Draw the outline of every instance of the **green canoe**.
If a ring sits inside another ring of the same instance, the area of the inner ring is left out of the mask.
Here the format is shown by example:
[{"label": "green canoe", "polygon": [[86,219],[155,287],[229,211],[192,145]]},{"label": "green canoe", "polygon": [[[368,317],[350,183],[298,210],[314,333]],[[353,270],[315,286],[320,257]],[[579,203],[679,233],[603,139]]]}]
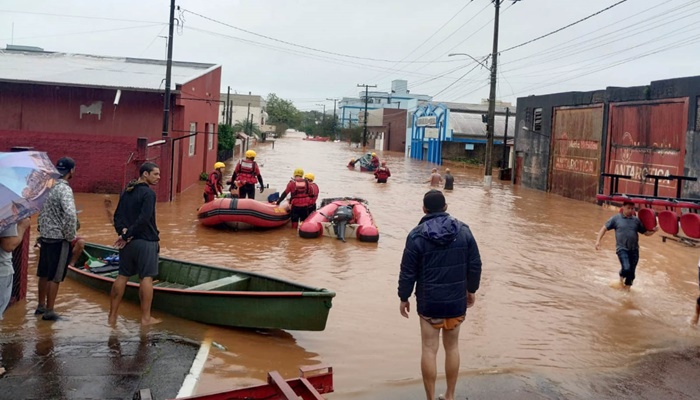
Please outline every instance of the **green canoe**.
[{"label": "green canoe", "polygon": [[[324,330],[335,292],[307,286],[259,274],[161,257],[159,264],[159,276],[154,279],[154,289],[153,308],[179,317],[203,323],[234,327],[320,331]],[[95,263],[95,258],[103,259],[117,253],[114,248],[87,243],[83,254],[76,265],[82,266],[87,264],[99,266],[92,269],[69,267],[68,276],[90,287],[108,293],[117,274],[116,266],[99,267],[102,263]],[[133,276],[128,284],[124,298],[138,303],[138,276]]]}]

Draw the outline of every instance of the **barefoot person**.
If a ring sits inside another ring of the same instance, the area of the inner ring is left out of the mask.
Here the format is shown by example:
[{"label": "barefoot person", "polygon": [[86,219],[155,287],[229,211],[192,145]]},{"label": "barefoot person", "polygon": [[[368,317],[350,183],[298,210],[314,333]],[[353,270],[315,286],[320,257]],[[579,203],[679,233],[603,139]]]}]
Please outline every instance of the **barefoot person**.
[{"label": "barefoot person", "polygon": [[434,400],[437,370],[436,359],[441,331],[446,354],[445,365],[447,389],[443,398],[447,400],[454,400],[460,361],[458,344],[460,325],[465,319],[467,309],[475,304],[475,293],[479,289],[482,264],[477,244],[468,226],[446,213],[447,206],[444,195],[439,190],[431,190],[423,197],[423,211],[426,215],[421,220],[418,226],[409,233],[403,253],[399,278],[398,295],[400,299],[400,313],[404,318],[409,318],[410,306],[409,298],[415,288],[418,314],[420,318],[421,339],[422,343],[421,370],[427,400]]},{"label": "barefoot person", "polygon": [[141,304],[141,325],[149,325],[161,322],[151,316],[151,305],[153,297],[153,278],[158,275],[159,234],[156,224],[155,206],[156,202],[156,193],[149,187],[158,183],[160,179],[160,172],[157,165],[147,161],[140,167],[138,180],[131,181],[121,195],[114,216],[114,224],[118,237],[114,245],[119,251],[120,262],[118,275],[112,286],[109,317],[108,322],[112,325],[116,324],[119,306],[125,290],[127,282],[131,276],[138,275],[140,279],[139,297]]},{"label": "barefoot person", "polygon": [[653,230],[647,230],[641,220],[634,215],[634,203],[626,201],[623,205],[621,213],[616,214],[609,219],[599,231],[595,244],[595,249],[599,250],[601,240],[607,231],[613,229],[615,230],[616,246],[616,253],[621,264],[621,269],[619,273],[621,286],[629,291],[635,278],[635,273],[639,257],[639,253],[638,234],[643,234],[647,236],[653,235],[658,229],[656,226]]}]

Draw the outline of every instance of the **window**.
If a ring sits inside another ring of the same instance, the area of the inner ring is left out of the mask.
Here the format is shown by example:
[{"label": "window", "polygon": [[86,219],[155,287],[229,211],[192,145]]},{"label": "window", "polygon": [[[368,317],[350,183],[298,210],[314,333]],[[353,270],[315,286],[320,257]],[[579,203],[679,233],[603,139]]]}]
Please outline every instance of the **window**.
[{"label": "window", "polygon": [[540,132],[542,128],[542,108],[535,108],[533,111],[533,123],[532,127],[533,131],[538,132]]},{"label": "window", "polygon": [[197,127],[197,123],[195,122],[191,122],[190,124],[190,128],[189,147],[189,156],[194,156],[195,154],[196,138]]},{"label": "window", "polygon": [[207,123],[208,141],[208,150],[212,150],[214,145],[214,124],[210,123],[208,125]]}]

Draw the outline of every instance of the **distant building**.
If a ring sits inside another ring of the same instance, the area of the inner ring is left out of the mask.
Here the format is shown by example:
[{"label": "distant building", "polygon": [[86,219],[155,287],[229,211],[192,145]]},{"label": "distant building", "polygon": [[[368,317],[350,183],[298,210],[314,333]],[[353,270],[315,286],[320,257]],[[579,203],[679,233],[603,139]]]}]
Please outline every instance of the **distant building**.
[{"label": "distant building", "polygon": [[[401,109],[407,110],[409,113],[417,107],[419,101],[428,101],[432,100],[432,96],[417,94],[411,94],[408,88],[408,82],[405,80],[393,80],[390,92],[374,91],[368,91],[367,96],[367,109],[371,110],[388,108]],[[338,114],[340,127],[346,128],[359,125],[365,108],[365,91],[360,91],[358,98],[344,97],[338,104],[339,110]]]},{"label": "distant building", "polygon": [[[268,115],[266,111],[266,101],[261,95],[243,94],[233,94],[221,93],[220,96],[221,101],[219,109],[219,123],[226,123],[227,119],[227,115],[230,106],[231,124],[241,123],[245,123],[247,118],[260,128],[262,132],[274,131],[275,127],[267,124]],[[226,105],[228,100],[229,106]]]},{"label": "distant building", "polygon": [[[406,154],[412,158],[442,164],[443,159],[472,159],[483,160],[487,142],[487,127],[485,121],[488,110],[488,104],[472,104],[445,102],[423,102],[409,119]],[[509,166],[511,157],[510,149],[506,148],[505,161],[503,155],[504,146],[509,146],[509,139],[513,139],[515,127],[515,107],[509,107],[497,106],[494,133],[494,147],[492,153],[493,166],[501,165]],[[508,108],[509,113],[507,135],[506,131],[506,114]],[[508,137],[504,145],[504,133]]]},{"label": "distant building", "polygon": [[[515,143],[516,159],[514,173],[514,183],[580,200],[596,202],[595,194],[609,194],[611,179],[600,174],[615,174],[629,176],[619,180],[617,191],[622,193],[653,196],[655,181],[647,175],[700,177],[700,76],[654,81],[648,85],[628,88],[613,87],[589,92],[569,92],[518,98],[517,125]],[[658,180],[658,196],[675,198],[679,187],[683,197],[700,197],[700,181],[670,179]]]},{"label": "distant building", "polygon": [[172,89],[167,135],[163,137],[163,124],[165,61],[145,59],[48,52],[38,48],[15,48],[10,46],[0,52],[0,151],[27,148],[46,152],[54,162],[63,156],[70,156],[76,160],[78,171],[72,185],[77,192],[120,192],[127,182],[138,175],[138,166],[148,159],[158,163],[161,169],[161,182],[156,188],[159,200],[168,200],[173,194],[181,192],[197,183],[201,172],[210,171],[217,157],[217,129],[221,66],[213,64],[173,61],[172,66]]}]

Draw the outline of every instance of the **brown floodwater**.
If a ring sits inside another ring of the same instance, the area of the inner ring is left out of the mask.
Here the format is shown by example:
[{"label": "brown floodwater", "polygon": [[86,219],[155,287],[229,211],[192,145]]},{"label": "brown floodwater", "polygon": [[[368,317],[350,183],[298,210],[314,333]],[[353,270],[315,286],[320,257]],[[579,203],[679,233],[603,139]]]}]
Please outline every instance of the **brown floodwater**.
[{"label": "brown floodwater", "polygon": [[[495,181],[490,190],[482,187],[482,170],[452,166],[456,189],[446,194],[449,212],[469,225],[478,241],[484,266],[481,287],[461,333],[462,374],[526,371],[541,373],[565,386],[571,393],[585,395],[590,389],[584,378],[588,372],[626,368],[651,353],[666,350],[675,351],[700,346],[700,331],[688,324],[698,292],[697,274],[698,250],[672,242],[662,243],[660,236],[642,237],[638,277],[630,294],[615,288],[619,264],[614,251],[614,232],[605,236],[603,249],[594,251],[596,232],[616,210]],[[229,231],[200,226],[196,217],[203,185],[194,186],[170,203],[158,203],[157,212],[162,255],[270,275],[336,291],[325,332],[276,331],[262,332],[221,328],[190,322],[156,312],[165,322],[153,328],[199,341],[212,340],[226,349],[213,347],[196,391],[202,393],[263,382],[268,370],[279,370],[283,376],[296,376],[298,365],[328,364],[334,366],[335,398],[353,398],[361,393],[383,392],[398,383],[420,383],[420,344],[418,320],[414,310],[408,321],[399,315],[397,289],[399,265],[406,236],[422,217],[421,204],[433,164],[404,158],[402,153],[381,153],[393,173],[387,185],[376,184],[371,174],[348,170],[344,165],[362,151],[345,143],[303,141],[297,138],[285,138],[255,147],[265,182],[281,190],[297,166],[315,174],[321,197],[352,196],[366,198],[380,231],[379,243],[342,242],[330,238],[302,239],[289,227],[266,231]],[[107,324],[108,296],[84,287],[68,278],[61,286],[56,310],[71,319],[69,323],[39,324],[33,314],[36,303],[36,279],[31,276],[27,300],[7,310],[3,324],[3,334],[107,339],[111,331]],[[76,202],[82,226],[80,234],[92,243],[111,244],[115,236],[103,204],[108,197],[116,207],[117,195],[76,194]],[[126,337],[139,335],[139,310],[136,304],[123,304],[118,333]],[[36,272],[37,251],[30,258],[30,276]],[[231,161],[227,162],[227,175],[233,170]]]}]

